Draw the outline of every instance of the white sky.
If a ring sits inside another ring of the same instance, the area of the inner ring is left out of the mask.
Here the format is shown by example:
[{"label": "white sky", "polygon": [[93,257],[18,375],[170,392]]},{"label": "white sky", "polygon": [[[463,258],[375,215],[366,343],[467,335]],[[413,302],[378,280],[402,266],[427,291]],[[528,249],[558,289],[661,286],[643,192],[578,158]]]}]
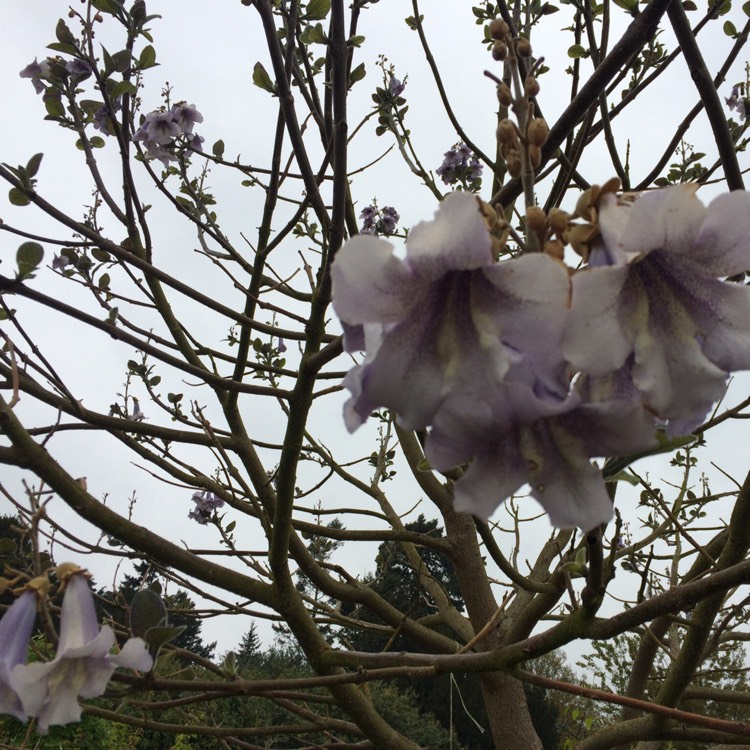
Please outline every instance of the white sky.
[{"label": "white sky", "polygon": [[[205,137],[207,151],[218,138],[224,139],[227,159],[239,154],[243,162],[266,167],[275,118],[275,100],[250,82],[254,63],[259,59],[270,69],[256,12],[238,3],[208,3],[195,0],[151,0],[148,11],[164,16],[151,24],[160,66],[149,71],[142,99],[144,113],[160,105],[160,91],[167,82],[173,87],[172,99],[195,103],[206,119],[196,130]],[[68,3],[34,0],[17,3],[0,2],[0,26],[6,31],[0,51],[0,89],[6,112],[0,120],[0,161],[16,165],[40,150],[46,154],[39,175],[39,192],[78,218],[91,197],[91,184],[71,133],[43,120],[42,101],[17,73],[35,58],[44,58],[58,18],[67,14]],[[371,108],[370,95],[382,79],[374,63],[379,53],[387,56],[400,79],[408,75],[409,124],[422,162],[433,171],[457,138],[436,100],[436,91],[415,34],[402,20],[412,14],[411,3],[384,0],[362,13],[359,31],[368,38],[354,61],[367,63],[367,77],[354,87],[350,101],[350,133]],[[112,506],[122,509],[133,490],[138,493],[137,520],[156,530],[169,530],[170,540],[205,548],[218,543],[210,527],[200,527],[186,519],[191,491],[170,489],[154,481],[110,441],[102,438],[95,441],[55,439],[51,447],[74,475],[88,476],[89,488],[97,497],[109,493]],[[494,87],[483,74],[484,69],[499,70],[484,48],[468,4],[447,0],[424,1],[425,26],[453,107],[470,136],[488,153],[493,153],[496,103]],[[87,405],[106,411],[122,386],[126,362],[134,353],[105,337],[69,322],[62,324],[36,312],[34,320],[24,320]],[[615,138],[622,147],[630,140],[633,181],[646,174],[682,117],[695,104],[696,93],[681,60],[660,81],[656,89],[641,96],[632,111],[614,121]],[[361,208],[376,197],[380,205],[393,205],[399,210],[404,228],[432,216],[436,200],[404,167],[395,151],[353,182],[352,193]],[[169,272],[223,298],[232,291],[216,274],[205,275],[205,263],[192,252],[197,243],[189,227],[164,210],[155,194],[152,223],[157,259]],[[565,5],[561,13],[546,17],[533,38],[535,55],[543,55],[551,71],[540,79],[544,111],[551,121],[567,104],[570,35],[560,30],[571,22]],[[240,177],[228,170],[214,170],[208,181],[219,200],[219,221],[224,231],[240,246],[240,232],[251,238],[260,220],[261,195],[239,186]],[[338,417],[341,398],[328,400],[316,410],[314,424],[320,440],[351,457],[372,451],[373,425],[350,437]],[[712,435],[714,460],[741,479],[747,468],[744,452],[737,451],[739,428],[733,424]],[[195,308],[174,294],[175,308],[187,316],[198,335],[216,346],[227,333],[226,320],[195,314]],[[368,163],[392,145],[392,139],[374,137],[372,120],[352,144],[349,169]],[[34,208],[15,209],[2,202],[0,215],[6,222],[52,236],[63,236]],[[280,439],[284,425],[273,407],[252,405],[250,421],[255,435],[271,441]],[[235,619],[204,624],[205,641],[219,640],[219,651],[233,647],[250,625]],[[349,543],[339,557],[354,575],[373,570],[376,544],[363,549]],[[712,72],[730,42],[715,23],[699,38]],[[580,170],[592,182],[605,182],[613,173],[599,145],[587,153]],[[403,468],[392,489],[397,507],[404,512],[420,497]],[[713,140],[703,116],[686,137],[699,150],[715,154]],[[117,191],[116,151],[111,143],[98,155],[101,169]],[[2,273],[11,273],[17,240],[6,233],[0,235]],[[35,283],[46,290],[70,295],[70,289],[44,269]],[[108,584],[116,573],[111,561],[91,563],[100,584]],[[100,40],[112,52],[121,46],[109,20],[99,31]],[[315,496],[331,508],[351,502],[351,493],[331,497],[328,488]],[[202,397],[196,389],[167,377],[160,391],[181,390],[189,397]],[[744,79],[742,57],[720,93],[728,97],[731,84]],[[294,247],[278,262],[279,270],[295,268],[297,255]],[[657,477],[669,473],[664,461],[651,461],[645,469]],[[613,36],[629,17],[613,6]],[[728,16],[740,27],[746,18],[738,6]],[[58,500],[52,503],[57,518],[71,518]],[[18,409],[22,415],[34,414],[30,400],[24,399]],[[747,390],[745,380],[733,386],[738,401]],[[423,503],[415,513],[434,514]],[[21,311],[29,308],[21,300],[12,302]],[[748,167],[748,155],[740,154],[741,166]],[[257,546],[258,540],[249,538],[243,547]],[[546,535],[544,518],[537,526]]]}]

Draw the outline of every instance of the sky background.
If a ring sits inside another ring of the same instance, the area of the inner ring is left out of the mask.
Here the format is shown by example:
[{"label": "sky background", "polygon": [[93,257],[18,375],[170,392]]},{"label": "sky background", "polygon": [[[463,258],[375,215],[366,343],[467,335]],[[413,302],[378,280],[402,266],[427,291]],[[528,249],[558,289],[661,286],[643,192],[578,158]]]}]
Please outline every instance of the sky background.
[{"label": "sky background", "polygon": [[[197,129],[208,147],[222,138],[227,158],[266,167],[275,120],[275,99],[251,83],[256,60],[270,67],[256,12],[238,2],[208,3],[195,0],[164,0],[147,4],[150,12],[164,16],[151,24],[159,66],[148,71],[141,109],[145,113],[160,106],[165,85],[172,86],[172,101],[194,102],[205,118]],[[68,4],[39,0],[16,3],[0,0],[0,26],[6,30],[0,52],[0,87],[6,115],[0,119],[0,161],[17,165],[41,150],[45,155],[39,175],[39,192],[78,219],[91,199],[91,182],[72,133],[43,120],[42,100],[17,73],[35,58],[44,58],[58,18],[67,16]],[[358,32],[367,38],[354,63],[365,62],[368,76],[351,90],[349,133],[372,108],[370,96],[383,79],[375,61],[385,54],[399,79],[407,79],[408,123],[421,160],[432,171],[440,165],[444,152],[459,140],[436,99],[435,85],[416,36],[403,21],[414,12],[410,2],[383,0],[362,14]],[[187,521],[191,489],[172,487],[156,480],[111,440],[54,439],[53,452],[74,475],[87,477],[90,491],[123,511],[133,491],[139,498],[133,516],[143,524],[191,547],[216,546],[216,530]],[[475,24],[469,4],[450,0],[428,0],[420,12],[452,106],[469,135],[486,153],[494,153],[496,97],[485,70],[501,73],[482,44],[482,29]],[[122,387],[126,363],[134,353],[106,337],[36,311],[24,322],[86,404],[106,412]],[[697,96],[681,59],[612,126],[622,154],[628,141],[633,182],[646,174]],[[372,119],[354,140],[349,157],[350,170],[366,165],[391,149],[374,167],[352,179],[352,193],[359,209],[372,201],[397,207],[403,228],[432,217],[437,202],[408,172],[388,136],[376,138]],[[144,174],[140,182],[144,195],[154,202],[152,225],[157,262],[170,272],[222,298],[232,290],[218,275],[205,276],[205,262],[194,251],[197,245],[192,229],[166,210]],[[535,55],[543,55],[550,71],[540,79],[542,105],[551,122],[569,102],[570,34],[563,31],[571,22],[568,6],[545,19],[532,36]],[[240,186],[241,176],[227,169],[214,169],[208,179],[218,202],[221,227],[239,247],[259,224],[263,196]],[[313,424],[320,439],[344,457],[362,456],[373,449],[374,424],[349,437],[339,417],[343,394],[316,407]],[[747,470],[746,432],[736,422],[712,434],[711,460],[741,480]],[[229,332],[227,323],[174,295],[175,307],[199,336],[216,344]],[[19,210],[2,202],[0,216],[4,221],[50,236],[61,236],[52,222],[32,207]],[[251,421],[256,435],[273,443],[281,439],[284,425],[277,409],[254,403]],[[204,624],[205,641],[219,640],[219,652],[236,645],[249,624],[224,618]],[[336,557],[355,575],[373,570],[377,545],[348,545]],[[730,45],[719,24],[713,24],[698,38],[711,71],[716,69]],[[592,182],[605,182],[613,173],[599,141],[585,155],[579,170]],[[402,466],[390,489],[403,513],[414,506],[420,495]],[[716,148],[704,117],[700,116],[685,139],[709,155],[703,164],[710,164]],[[97,156],[106,181],[117,191],[117,151],[110,142]],[[351,492],[333,483],[316,497],[327,509],[351,503]],[[101,585],[110,585],[123,570],[112,560],[87,561]],[[4,232],[0,237],[1,273],[10,274],[18,240]],[[43,290],[68,297],[71,288],[44,268],[36,281]],[[108,20],[97,32],[99,41],[113,52],[121,46],[116,25]],[[291,273],[299,263],[295,247],[275,261],[279,274]],[[638,469],[675,480],[677,475],[662,461],[643,462]],[[720,95],[728,96],[732,84],[745,79],[744,57],[740,57]],[[58,501],[51,501],[55,516],[75,528],[81,523]],[[188,399],[201,391],[192,385],[165,378],[163,390],[184,390]],[[630,16],[613,6],[612,39],[624,29]],[[746,376],[734,381],[727,403],[734,403],[748,391]],[[37,418],[34,404],[24,398],[18,408],[22,417]],[[746,17],[738,5],[725,17],[741,28]],[[714,490],[730,482],[708,464]],[[2,467],[8,484],[20,489],[19,474]],[[249,533],[241,546],[253,548],[261,542]],[[550,528],[544,518],[533,527],[546,536]],[[708,187],[701,193],[706,201],[720,189]],[[304,468],[303,476],[312,482],[316,469]],[[662,37],[669,50],[674,46],[668,31]],[[22,312],[29,309],[20,299],[12,303]],[[409,518],[430,510],[423,503]],[[739,163],[746,169],[749,160],[743,152]],[[563,208],[573,209],[572,193]],[[583,61],[583,71],[590,73],[590,61]],[[45,263],[51,262],[52,249],[48,247]],[[196,461],[206,455],[196,449]]]}]

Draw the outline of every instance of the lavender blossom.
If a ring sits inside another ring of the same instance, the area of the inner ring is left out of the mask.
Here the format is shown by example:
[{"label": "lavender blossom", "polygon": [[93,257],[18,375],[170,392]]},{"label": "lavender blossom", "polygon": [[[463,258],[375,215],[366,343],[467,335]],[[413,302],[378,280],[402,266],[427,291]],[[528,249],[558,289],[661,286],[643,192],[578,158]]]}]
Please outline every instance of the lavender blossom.
[{"label": "lavender blossom", "polygon": [[33,62],[27,66],[19,73],[20,77],[30,79],[37,94],[43,93],[46,87],[44,82],[50,80],[50,66],[48,60],[38,63],[36,57]]},{"label": "lavender blossom", "polygon": [[116,656],[109,655],[116,639],[110,626],[99,628],[92,594],[82,571],[77,569],[64,577],[66,588],[61,613],[60,636],[55,659],[48,663],[34,663],[17,666],[11,674],[10,685],[20,698],[25,713],[37,719],[39,733],[46,734],[50,726],[80,721],[81,711],[78,698],[94,698],[103,693],[116,667],[126,667],[143,671],[151,669],[153,660],[144,641],[139,638],[130,639]]},{"label": "lavender blossom", "polygon": [[189,512],[188,517],[193,520],[202,525],[206,525],[211,520],[214,513],[217,509],[223,507],[225,503],[223,499],[208,491],[197,491],[193,494],[192,499],[196,506]]},{"label": "lavender blossom", "polygon": [[391,76],[388,83],[388,90],[390,94],[394,99],[401,95],[405,89],[405,83],[402,82],[394,76]]},{"label": "lavender blossom", "polygon": [[202,113],[198,112],[195,105],[182,102],[172,106],[170,113],[172,120],[179,128],[181,133],[186,134],[192,134],[193,130],[194,124],[203,122],[203,118]]},{"label": "lavender blossom", "polygon": [[620,201],[612,192],[603,196],[599,204],[600,239],[592,247],[588,268],[574,275],[572,301],[563,347],[564,354],[574,366],[596,376],[626,367],[646,406],[660,419],[668,422],[669,435],[685,434],[702,422],[713,403],[723,395],[729,372],[750,368],[750,290],[745,286],[724,282],[721,278],[750,269],[750,196],[742,190],[720,196],[706,208],[695,197],[696,186],[682,185],[645,194],[634,203]]},{"label": "lavender blossom", "polygon": [[445,185],[453,185],[460,182],[466,189],[475,190],[480,186],[483,167],[466,144],[460,143],[444,154],[444,159],[440,167],[436,171]]},{"label": "lavender blossom", "polygon": [[13,671],[17,666],[25,663],[36,613],[36,592],[27,588],[13,603],[0,620],[0,714],[10,714],[23,722],[27,717],[20,699],[11,686],[10,677]]}]

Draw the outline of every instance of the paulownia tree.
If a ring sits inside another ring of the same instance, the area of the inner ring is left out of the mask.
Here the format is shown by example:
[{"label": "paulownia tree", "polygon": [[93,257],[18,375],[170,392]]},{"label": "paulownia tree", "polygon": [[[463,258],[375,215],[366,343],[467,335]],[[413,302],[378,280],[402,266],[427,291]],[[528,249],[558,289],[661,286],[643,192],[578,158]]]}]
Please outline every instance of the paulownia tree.
[{"label": "paulownia tree", "polygon": [[[182,19],[150,15],[144,1],[87,0],[56,23],[56,39],[19,73],[33,86],[22,106],[62,129],[88,178],[66,180],[64,193],[45,176],[44,144],[30,144],[21,165],[0,167],[9,192],[2,221],[0,462],[7,467],[1,488],[31,546],[26,567],[7,566],[4,586],[18,594],[0,627],[0,709],[46,728],[78,719],[80,698],[109,697],[83,711],[133,728],[195,737],[201,747],[417,748],[407,721],[390,724],[381,700],[397,678],[417,682],[470,674],[479,680],[494,747],[523,750],[542,746],[530,719],[524,683],[618,706],[576,736],[581,749],[746,744],[749,729],[712,705],[749,702],[736,683],[692,681],[729,644],[745,640],[748,611],[741,585],[750,580],[750,479],[721,485],[695,467],[727,426],[747,416],[740,375],[727,392],[729,375],[750,368],[750,206],[738,157],[745,147],[746,82],[738,70],[750,23],[729,0],[700,5],[675,0],[489,4],[449,8],[450,35],[430,24],[434,9],[413,1],[407,21],[413,64],[430,71],[434,84],[427,111],[412,106],[406,75],[387,62],[389,40],[374,29],[402,22],[391,5],[357,0],[245,0],[226,14],[265,42],[233,48],[220,37],[202,41],[226,69],[252,70],[253,89],[232,86],[220,112],[210,112],[159,76],[160,35]],[[307,664],[303,674],[269,679],[177,649],[159,597],[147,587],[132,601],[129,628],[99,630],[81,567],[45,568],[50,537],[82,566],[84,554],[143,560],[203,601],[194,614],[241,619],[240,634],[262,618],[282,626]],[[529,669],[527,663],[564,648],[619,637],[633,645],[629,677],[593,688]],[[464,85],[489,92],[479,118],[461,112],[443,78],[469,46],[485,45],[487,70],[462,68]],[[211,705],[252,698],[267,701],[287,718],[273,726],[235,724]],[[205,141],[245,98],[253,101],[243,146]],[[409,572],[410,600],[372,575],[377,544]],[[37,611],[51,648],[58,639],[49,611],[64,593],[56,657],[25,653]],[[418,214],[388,197],[397,182],[423,191],[433,207]],[[647,102],[668,96],[677,84],[682,105],[671,123],[657,122]],[[452,127],[444,157],[419,141],[441,117]],[[124,369],[122,386],[105,383],[96,370],[111,363]],[[146,497],[132,491],[138,476],[153,479]],[[702,152],[684,140],[701,124]],[[543,55],[565,37],[567,56]],[[387,163],[388,182],[369,181]]]}]

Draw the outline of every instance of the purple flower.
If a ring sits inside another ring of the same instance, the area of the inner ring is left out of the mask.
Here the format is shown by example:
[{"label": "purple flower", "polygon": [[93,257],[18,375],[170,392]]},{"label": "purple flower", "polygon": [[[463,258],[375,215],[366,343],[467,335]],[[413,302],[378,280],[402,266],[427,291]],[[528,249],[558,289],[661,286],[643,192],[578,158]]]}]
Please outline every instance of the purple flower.
[{"label": "purple flower", "polygon": [[72,78],[79,82],[86,79],[92,75],[92,69],[90,64],[86,61],[78,58],[75,58],[65,63],[65,68]]},{"label": "purple flower", "polygon": [[744,86],[736,85],[732,89],[731,96],[725,99],[726,104],[730,110],[737,110],[738,115],[742,120],[746,119],[746,106],[744,96],[740,96],[743,92]]},{"label": "purple flower", "polygon": [[445,185],[452,185],[459,182],[465,187],[472,189],[478,189],[483,167],[466,144],[460,143],[444,154],[444,159],[440,167],[436,171]]},{"label": "purple flower", "polygon": [[198,112],[195,105],[182,102],[172,106],[170,113],[172,120],[179,128],[183,134],[192,134],[194,123],[203,123],[203,118],[202,113]]},{"label": "purple flower", "polygon": [[163,112],[155,111],[146,115],[144,121],[134,136],[134,140],[142,141],[147,148],[154,146],[164,146],[168,144],[182,132],[179,125],[174,121],[171,112]]},{"label": "purple flower", "polygon": [[385,206],[381,212],[381,216],[382,234],[388,235],[393,234],[400,218],[400,215],[393,206]]},{"label": "purple flower", "polygon": [[600,238],[592,247],[588,267],[573,277],[572,303],[562,351],[573,366],[593,375],[603,375],[626,367],[646,406],[660,419],[667,421],[669,435],[686,434],[702,421],[713,403],[723,395],[728,373],[740,369],[750,369],[750,289],[719,279],[750,269],[750,196],[742,190],[721,196],[705,208],[695,196],[695,186],[682,185],[645,194],[634,203],[621,202],[613,193],[606,194],[599,203]]},{"label": "purple flower", "polygon": [[378,215],[376,206],[370,205],[364,208],[360,214],[360,218],[363,222],[360,231],[365,233],[374,231]]},{"label": "purple flower", "polygon": [[46,88],[43,81],[49,81],[50,75],[50,67],[47,59],[41,63],[37,63],[37,57],[33,62],[24,68],[19,74],[21,78],[30,78],[37,94],[42,93]]},{"label": "purple flower", "polygon": [[621,388],[618,380],[580,378],[573,392],[563,397],[541,392],[528,370],[514,366],[490,398],[479,400],[464,399],[455,404],[445,404],[438,414],[426,444],[426,454],[432,466],[443,471],[473,459],[467,471],[455,486],[454,509],[487,519],[503,501],[525,483],[529,484],[532,496],[541,504],[553,524],[562,528],[578,526],[586,531],[610,520],[613,510],[600,470],[590,461],[591,457],[633,454],[656,445],[654,420],[636,397]]},{"label": "purple flower", "polygon": [[398,79],[394,76],[391,76],[389,80],[388,87],[389,92],[393,98],[398,97],[404,91],[405,87],[405,83],[403,83]]},{"label": "purple flower", "polygon": [[103,693],[116,667],[126,667],[147,672],[154,663],[145,642],[139,638],[130,639],[117,656],[111,656],[110,652],[115,643],[114,633],[108,625],[99,629],[92,594],[82,572],[78,570],[66,576],[66,589],[61,611],[60,636],[55,659],[51,662],[20,665],[11,674],[11,686],[20,697],[25,713],[37,718],[39,733],[46,734],[50,726],[80,721],[81,712],[78,698],[94,698]]},{"label": "purple flower", "polygon": [[211,519],[215,511],[219,508],[224,507],[225,501],[209,491],[196,491],[192,497],[193,502],[196,503],[196,507],[189,512],[188,517],[202,525],[206,525]]},{"label": "purple flower", "polygon": [[36,592],[27,588],[13,603],[0,620],[0,714],[10,714],[23,722],[27,717],[20,699],[12,688],[10,682],[10,676],[15,667],[25,663],[33,626],[36,615]]},{"label": "purple flower", "polygon": [[348,352],[365,344],[366,360],[347,374],[343,384],[353,393],[345,407],[345,422],[352,432],[377,408],[384,406],[397,412],[399,423],[408,428],[421,428],[431,423],[446,400],[459,410],[463,401],[479,402],[496,390],[513,361],[521,359],[547,390],[567,392],[567,385],[558,382],[565,363],[557,355],[569,290],[567,274],[559,263],[541,254],[502,263],[494,262],[491,238],[475,197],[458,192],[445,197],[433,221],[419,224],[409,233],[406,260],[395,258],[390,243],[368,235],[355,236],[339,251],[333,266],[333,304],[345,327],[344,346]]}]

